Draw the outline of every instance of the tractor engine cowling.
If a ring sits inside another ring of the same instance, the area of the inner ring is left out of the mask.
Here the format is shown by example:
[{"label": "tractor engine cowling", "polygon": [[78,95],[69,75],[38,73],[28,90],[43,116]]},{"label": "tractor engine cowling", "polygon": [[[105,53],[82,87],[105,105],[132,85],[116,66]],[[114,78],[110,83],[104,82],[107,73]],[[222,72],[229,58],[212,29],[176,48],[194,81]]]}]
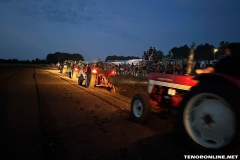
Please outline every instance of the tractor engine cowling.
[{"label": "tractor engine cowling", "polygon": [[149,75],[148,92],[151,99],[151,103],[153,106],[162,107],[174,107],[174,108],[178,107],[181,101],[183,96],[191,87],[197,83],[197,82],[193,80],[191,76],[175,75],[165,74],[155,73],[151,75]]}]

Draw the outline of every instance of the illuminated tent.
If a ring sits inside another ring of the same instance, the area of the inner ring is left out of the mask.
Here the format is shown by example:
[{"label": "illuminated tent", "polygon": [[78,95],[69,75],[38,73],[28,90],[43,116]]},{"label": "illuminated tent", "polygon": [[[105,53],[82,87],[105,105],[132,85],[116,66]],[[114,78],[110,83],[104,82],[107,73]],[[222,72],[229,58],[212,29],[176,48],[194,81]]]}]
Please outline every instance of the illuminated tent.
[{"label": "illuminated tent", "polygon": [[128,64],[132,64],[132,62],[135,66],[138,62],[139,64],[139,61],[142,61],[142,59],[133,59],[129,60],[125,63]]}]

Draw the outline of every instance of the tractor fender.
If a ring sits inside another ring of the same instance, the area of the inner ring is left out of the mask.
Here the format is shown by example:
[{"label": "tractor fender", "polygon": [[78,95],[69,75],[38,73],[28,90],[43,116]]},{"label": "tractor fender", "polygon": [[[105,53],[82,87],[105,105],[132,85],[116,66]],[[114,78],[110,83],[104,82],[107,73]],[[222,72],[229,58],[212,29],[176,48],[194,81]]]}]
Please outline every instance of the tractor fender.
[{"label": "tractor fender", "polygon": [[[201,74],[194,77],[193,79],[200,82],[207,82],[220,83],[228,85],[233,87],[239,91],[240,87],[240,79],[238,79],[234,77],[224,74],[216,73],[204,73],[206,74]],[[224,85],[223,86],[224,88]]]}]

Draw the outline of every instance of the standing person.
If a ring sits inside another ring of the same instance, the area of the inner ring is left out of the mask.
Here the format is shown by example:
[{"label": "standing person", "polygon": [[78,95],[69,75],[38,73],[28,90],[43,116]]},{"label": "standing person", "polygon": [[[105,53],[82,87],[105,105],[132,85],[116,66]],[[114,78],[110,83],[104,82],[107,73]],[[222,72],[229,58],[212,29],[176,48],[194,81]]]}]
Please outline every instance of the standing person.
[{"label": "standing person", "polygon": [[134,70],[134,76],[137,76],[138,68],[138,64],[136,64]]},{"label": "standing person", "polygon": [[120,65],[120,74],[124,74],[124,66],[122,65]]},{"label": "standing person", "polygon": [[98,61],[96,63],[96,67],[101,69],[104,70],[104,64],[99,58]]},{"label": "standing person", "polygon": [[134,64],[132,62],[130,69],[131,75],[134,75]]},{"label": "standing person", "polygon": [[171,74],[172,67],[171,66],[170,62],[168,60],[166,63],[165,73],[167,74]]},{"label": "standing person", "polygon": [[87,78],[86,83],[88,87],[89,83],[88,85],[89,81],[89,80],[91,76],[91,68],[88,64],[87,69]]},{"label": "standing person", "polygon": [[222,56],[221,54],[218,58],[217,57],[218,61],[225,57],[226,56],[232,55],[231,54],[231,49],[228,47],[225,48],[225,52]]},{"label": "standing person", "polygon": [[142,69],[142,73],[144,78],[145,77],[147,73],[147,67],[146,62],[143,62]]},{"label": "standing person", "polygon": [[182,72],[181,71],[182,75],[185,75],[186,74],[187,62],[188,61],[183,61],[182,64],[182,68],[181,66]]},{"label": "standing person", "polygon": [[154,71],[155,73],[157,68],[157,63],[155,61],[152,65],[152,67]]},{"label": "standing person", "polygon": [[149,60],[152,60],[153,52],[152,46],[151,45],[148,51],[149,56]]}]

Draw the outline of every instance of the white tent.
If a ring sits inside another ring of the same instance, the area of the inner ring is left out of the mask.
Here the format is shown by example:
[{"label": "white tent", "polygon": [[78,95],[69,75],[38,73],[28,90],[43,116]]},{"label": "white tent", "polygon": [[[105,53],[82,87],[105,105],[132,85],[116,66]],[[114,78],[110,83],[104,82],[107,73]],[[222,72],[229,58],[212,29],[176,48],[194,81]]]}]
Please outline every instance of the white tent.
[{"label": "white tent", "polygon": [[140,63],[138,62],[143,60],[141,59],[133,59],[129,60],[125,63],[130,64],[134,63],[132,64],[136,65],[138,63]]},{"label": "white tent", "polygon": [[127,62],[109,62],[112,64],[118,65],[122,65],[126,63]]}]

